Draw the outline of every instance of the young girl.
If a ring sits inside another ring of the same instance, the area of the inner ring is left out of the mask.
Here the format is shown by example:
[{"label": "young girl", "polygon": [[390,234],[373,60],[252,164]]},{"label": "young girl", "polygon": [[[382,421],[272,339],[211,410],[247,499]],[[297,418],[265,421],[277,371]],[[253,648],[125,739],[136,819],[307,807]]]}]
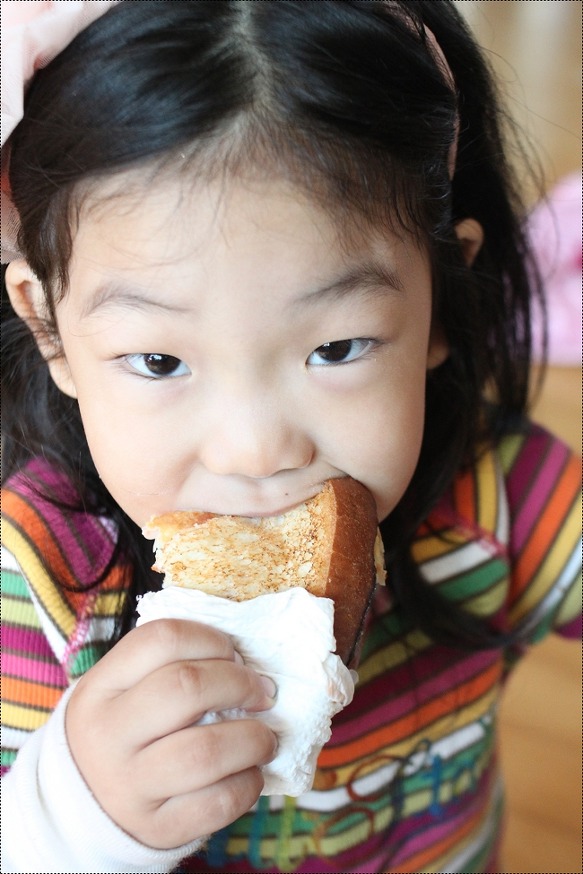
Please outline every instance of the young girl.
[{"label": "young girl", "polygon": [[[497,872],[503,793],[496,755],[497,705],[506,675],[526,647],[552,629],[576,637],[579,605],[579,463],[559,441],[527,421],[531,297],[538,290],[523,235],[521,206],[505,157],[493,84],[480,53],[450,0],[439,2],[141,2],[8,3],[2,32],[10,137],[3,155],[8,259],[3,331],[3,765],[3,871],[32,872],[280,872]],[[262,797],[261,766],[274,756],[278,740],[259,718],[196,726],[207,710],[237,707],[260,713],[273,706],[274,685],[243,664],[226,635],[194,622],[162,620],[134,628],[137,597],[160,586],[141,527],[153,513],[192,508],[221,514],[274,515],[314,495],[326,479],[348,475],[368,486],[376,501],[386,552],[389,585],[378,593],[368,623],[354,700],[334,721],[332,738],[321,753],[313,789],[300,798]]]}]

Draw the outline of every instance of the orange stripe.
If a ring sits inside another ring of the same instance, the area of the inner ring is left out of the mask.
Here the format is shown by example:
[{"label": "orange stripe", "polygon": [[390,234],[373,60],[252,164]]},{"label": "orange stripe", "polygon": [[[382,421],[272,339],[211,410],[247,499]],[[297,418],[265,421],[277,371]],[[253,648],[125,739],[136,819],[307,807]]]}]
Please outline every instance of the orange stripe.
[{"label": "orange stripe", "polygon": [[[33,545],[44,544],[43,553],[52,573],[68,586],[75,587],[80,584],[61,551],[57,537],[50,529],[42,516],[20,495],[9,490],[3,490],[2,495],[3,513],[12,520],[17,529],[26,532],[26,537]],[[99,586],[101,592],[120,591],[124,589],[125,568],[116,565]],[[69,608],[76,612],[86,599],[86,591],[70,592],[59,585],[59,594]]]},{"label": "orange stripe", "polygon": [[333,747],[325,747],[320,754],[318,765],[322,768],[341,767],[348,762],[353,763],[381,749],[385,749],[408,737],[416,735],[427,726],[435,722],[440,718],[460,710],[483,695],[494,686],[500,675],[500,666],[495,664],[461,686],[451,689],[447,694],[428,702],[414,711],[395,721],[346,744]]},{"label": "orange stripe", "polygon": [[[75,581],[71,574],[62,572],[62,559],[55,561],[54,553],[59,550],[55,545],[54,537],[44,520],[35,509],[28,504],[20,494],[6,490],[2,490],[2,512],[12,523],[17,533],[25,540],[35,557],[38,557],[38,545],[43,543],[43,557],[39,559],[43,569],[47,564],[57,576],[67,580],[67,584],[74,584]],[[71,598],[60,586],[55,592],[65,609],[71,610]],[[28,572],[25,563],[21,562],[24,572]]]},{"label": "orange stripe", "polygon": [[544,509],[528,539],[515,565],[513,592],[513,601],[517,599],[528,586],[536,574],[542,562],[546,556],[557,533],[564,523],[575,498],[579,490],[579,475],[573,476],[575,466],[579,464],[576,459],[572,458],[561,476],[554,489],[552,499]]},{"label": "orange stripe", "polygon": [[108,574],[106,578],[99,584],[99,592],[102,594],[113,594],[116,592],[125,592],[127,589],[127,579],[126,581],[127,566],[116,564]]},{"label": "orange stripe", "polygon": [[[40,542],[45,542],[46,539],[52,539],[52,535],[42,517],[26,502],[22,496],[9,490],[2,490],[2,510],[3,514],[11,519],[16,527],[21,529],[30,530],[29,526],[31,526],[41,534]],[[35,542],[39,542],[36,536],[29,538]],[[23,526],[23,520],[27,523]]]},{"label": "orange stripe", "polygon": [[476,505],[475,482],[473,471],[469,471],[461,476],[455,482],[455,503],[457,512],[461,514],[466,521],[471,522],[476,522],[476,513],[475,509]]},{"label": "orange stripe", "polygon": [[[65,579],[68,585],[73,585],[77,582],[68,565],[64,559],[55,536],[44,519],[23,497],[16,493],[7,491],[2,495],[3,512],[12,519],[17,529],[26,532],[26,538],[35,546],[43,543],[43,551],[50,566],[60,578]],[[71,602],[71,592],[62,595]]]},{"label": "orange stripe", "polygon": [[9,702],[15,704],[20,704],[33,707],[53,710],[56,706],[63,694],[63,690],[20,679],[2,676],[2,697],[3,703]]}]

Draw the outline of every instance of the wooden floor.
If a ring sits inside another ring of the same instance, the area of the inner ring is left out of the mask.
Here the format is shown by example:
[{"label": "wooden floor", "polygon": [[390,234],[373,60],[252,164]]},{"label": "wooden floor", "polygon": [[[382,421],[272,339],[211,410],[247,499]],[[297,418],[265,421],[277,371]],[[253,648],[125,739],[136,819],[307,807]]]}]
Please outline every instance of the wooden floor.
[{"label": "wooden floor", "polygon": [[[533,649],[517,670],[509,685],[502,708],[501,751],[507,778],[509,817],[503,857],[503,874],[579,874],[582,870],[582,697],[581,646],[552,637]],[[581,169],[581,3],[577,0],[458,0],[458,5],[487,51],[508,96],[508,108],[537,146],[549,187],[564,174]],[[550,368],[542,394],[535,406],[533,416],[581,451],[581,368]]]}]

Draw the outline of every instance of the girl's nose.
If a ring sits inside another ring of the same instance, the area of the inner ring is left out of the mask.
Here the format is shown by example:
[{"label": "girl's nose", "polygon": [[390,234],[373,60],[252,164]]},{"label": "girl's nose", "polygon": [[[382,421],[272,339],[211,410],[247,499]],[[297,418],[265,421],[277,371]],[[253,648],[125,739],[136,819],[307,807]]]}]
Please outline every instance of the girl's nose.
[{"label": "girl's nose", "polygon": [[292,409],[284,410],[280,401],[273,402],[268,399],[250,401],[240,397],[224,402],[220,410],[214,405],[214,414],[206,418],[203,435],[198,447],[199,462],[214,475],[235,475],[258,479],[270,477],[281,471],[305,468],[309,465],[314,455],[314,445],[307,431],[301,414],[294,414]]}]

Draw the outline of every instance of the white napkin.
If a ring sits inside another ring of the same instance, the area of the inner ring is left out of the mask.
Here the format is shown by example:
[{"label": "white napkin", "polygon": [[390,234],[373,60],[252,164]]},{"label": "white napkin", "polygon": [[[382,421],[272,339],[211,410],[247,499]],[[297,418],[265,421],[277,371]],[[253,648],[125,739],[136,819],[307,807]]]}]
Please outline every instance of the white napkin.
[{"label": "white napkin", "polygon": [[334,606],[330,599],[316,597],[301,588],[260,596],[249,601],[235,602],[194,590],[170,586],[158,592],[145,594],[138,602],[139,624],[159,618],[190,619],[210,625],[228,634],[247,665],[275,680],[278,691],[276,702],[271,710],[256,714],[244,714],[241,710],[206,714],[201,723],[247,715],[261,719],[274,730],[280,741],[275,760],[262,768],[265,784],[262,794],[298,796],[309,790],[313,783],[318,754],[331,735],[331,718],[352,700],[356,674],[348,669],[334,652],[333,616]]}]

